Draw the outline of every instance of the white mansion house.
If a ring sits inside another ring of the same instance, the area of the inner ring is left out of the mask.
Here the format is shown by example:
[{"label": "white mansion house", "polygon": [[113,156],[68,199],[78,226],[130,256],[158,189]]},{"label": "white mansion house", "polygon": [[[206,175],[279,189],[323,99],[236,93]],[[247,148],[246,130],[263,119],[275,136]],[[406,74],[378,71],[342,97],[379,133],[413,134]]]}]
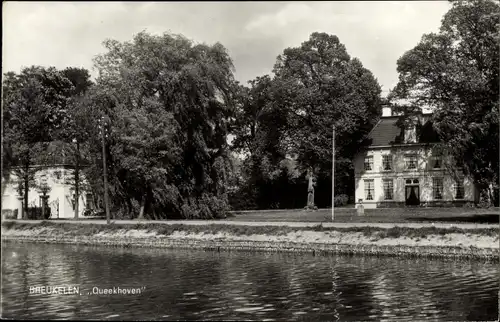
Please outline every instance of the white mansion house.
[{"label": "white mansion house", "polygon": [[390,108],[385,107],[382,117],[368,136],[370,144],[355,157],[355,196],[357,204],[362,203],[365,208],[414,206],[438,206],[463,205],[464,203],[477,201],[478,195],[473,183],[468,177],[452,175],[445,164],[450,164],[454,161],[444,153],[437,151],[434,147],[438,139],[430,120],[430,114],[421,113],[417,116],[410,119],[409,125],[403,126],[398,125],[399,116],[393,116]]}]

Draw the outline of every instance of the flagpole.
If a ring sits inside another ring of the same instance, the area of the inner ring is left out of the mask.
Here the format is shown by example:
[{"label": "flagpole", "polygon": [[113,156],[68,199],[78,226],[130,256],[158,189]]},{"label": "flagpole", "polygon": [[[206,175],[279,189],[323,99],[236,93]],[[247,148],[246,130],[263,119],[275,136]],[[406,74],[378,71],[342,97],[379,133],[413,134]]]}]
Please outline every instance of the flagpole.
[{"label": "flagpole", "polygon": [[335,126],[333,126],[332,145],[332,223],[334,220],[334,200],[335,194],[334,190],[335,166]]}]

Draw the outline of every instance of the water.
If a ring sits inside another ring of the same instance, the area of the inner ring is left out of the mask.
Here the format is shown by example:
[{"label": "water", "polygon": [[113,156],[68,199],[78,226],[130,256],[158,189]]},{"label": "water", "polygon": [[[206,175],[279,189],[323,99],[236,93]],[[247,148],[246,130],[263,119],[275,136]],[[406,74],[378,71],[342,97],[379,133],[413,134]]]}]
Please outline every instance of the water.
[{"label": "water", "polygon": [[[441,321],[496,320],[498,315],[497,298],[499,284],[497,263],[464,261],[332,256],[327,257],[298,254],[281,254],[168,250],[128,249],[63,245],[47,245],[7,243],[2,246],[2,318],[34,319],[185,320],[197,320],[358,321],[409,321],[426,320]],[[79,294],[34,294],[35,286],[74,286],[79,288]],[[93,290],[114,287],[136,290],[136,294],[93,294]]]}]

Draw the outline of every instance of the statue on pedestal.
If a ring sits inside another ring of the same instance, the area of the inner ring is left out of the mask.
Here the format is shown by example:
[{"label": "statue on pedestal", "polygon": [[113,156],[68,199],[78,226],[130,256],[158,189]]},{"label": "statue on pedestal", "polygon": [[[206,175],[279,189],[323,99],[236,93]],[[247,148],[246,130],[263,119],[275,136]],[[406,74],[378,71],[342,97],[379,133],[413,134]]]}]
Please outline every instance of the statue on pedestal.
[{"label": "statue on pedestal", "polygon": [[357,215],[359,216],[363,216],[364,214],[364,212],[363,199],[358,199],[358,204],[356,208],[357,208]]},{"label": "statue on pedestal", "polygon": [[314,178],[312,169],[310,169],[307,176],[308,180],[308,193],[307,204],[305,208],[307,210],[317,210],[317,207],[315,206],[314,199],[314,194],[315,178]]},{"label": "statue on pedestal", "polygon": [[49,195],[47,194],[51,191],[51,187],[47,184],[47,177],[46,175],[42,175],[38,187],[38,192],[40,193],[41,203],[41,218],[39,219],[48,219],[50,216],[50,211],[48,203]]}]

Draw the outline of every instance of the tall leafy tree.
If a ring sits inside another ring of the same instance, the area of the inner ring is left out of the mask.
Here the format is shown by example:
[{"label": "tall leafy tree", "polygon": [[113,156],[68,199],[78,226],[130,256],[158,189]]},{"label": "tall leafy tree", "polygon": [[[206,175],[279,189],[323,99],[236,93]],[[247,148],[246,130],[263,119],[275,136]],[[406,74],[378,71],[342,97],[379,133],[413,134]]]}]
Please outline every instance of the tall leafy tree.
[{"label": "tall leafy tree", "polygon": [[[112,178],[116,193],[121,193],[140,202],[144,210],[149,210],[149,214],[163,216],[167,213],[188,218],[211,218],[222,214],[226,209],[227,198],[225,191],[228,152],[226,138],[229,119],[233,112],[234,91],[233,66],[225,48],[219,44],[212,45],[196,44],[182,36],[166,34],[157,37],[141,31],[131,42],[106,41],[105,45],[108,51],[94,60],[100,74],[97,84],[115,99],[114,106],[109,113],[112,123],[111,156],[117,180]],[[150,130],[139,132],[138,123]]]},{"label": "tall leafy tree", "polygon": [[346,49],[336,36],[323,33],[313,33],[308,40],[296,48],[288,48],[280,55],[274,68],[277,80],[286,87],[286,96],[293,98],[291,104],[286,102],[293,118],[294,129],[293,134],[294,150],[298,153],[300,163],[305,167],[316,167],[319,172],[331,167],[331,132],[335,124],[339,156],[352,157],[354,152],[366,133],[373,127],[380,114],[380,86],[370,71],[363,67],[362,63],[356,58],[351,58]]},{"label": "tall leafy tree", "polygon": [[[421,40],[415,47],[404,54],[398,61],[399,81],[390,96],[394,100],[404,99],[410,103],[403,106],[409,116],[415,111],[414,107],[429,106],[434,110],[433,122],[440,136],[443,146],[463,167],[463,172],[470,175],[486,200],[491,200],[493,188],[498,187],[499,156],[498,145],[499,79],[499,30],[500,6],[497,1],[481,0],[471,1],[452,1],[452,7],[444,16],[439,32],[424,35]],[[457,170],[455,165],[452,170]]]},{"label": "tall leafy tree", "polygon": [[[275,86],[275,82],[271,77],[266,75],[249,82],[250,87],[239,86],[240,93],[236,111],[235,121],[232,127],[235,138],[232,143],[232,149],[241,154],[246,154],[246,160],[242,163],[244,181],[242,186],[233,193],[232,199],[237,203],[236,207],[244,206],[238,200],[251,202],[246,207],[255,208],[264,208],[275,207],[279,204],[283,205],[286,198],[291,199],[290,195],[285,194],[286,187],[276,187],[278,180],[288,176],[283,174],[286,167],[288,150],[287,145],[287,135],[291,129],[288,123],[287,110],[275,102],[287,97],[278,97],[280,87]],[[279,193],[269,193],[274,190]]]},{"label": "tall leafy tree", "polygon": [[74,216],[77,220],[79,212],[79,203],[81,180],[81,172],[82,160],[84,163],[87,161],[82,159],[81,151],[81,147],[85,148],[93,131],[93,127],[96,120],[90,98],[86,94],[93,84],[90,78],[90,74],[87,69],[81,68],[69,67],[61,71],[61,74],[68,80],[71,87],[68,91],[70,97],[67,107],[65,111],[64,126],[58,129],[56,137],[70,147],[72,159],[74,166],[72,173],[72,180],[70,180],[75,197],[73,198],[74,208]]},{"label": "tall leafy tree", "polygon": [[55,131],[63,126],[63,120],[68,101],[69,93],[72,87],[71,83],[54,68],[46,68],[35,66],[23,69],[19,75],[12,72],[6,73],[3,82],[3,114],[4,128],[3,145],[9,152],[8,164],[11,168],[2,169],[6,171],[14,170],[17,177],[21,179],[21,184],[24,195],[24,209],[28,210],[28,199],[29,189],[33,182],[35,171],[32,167],[43,150],[41,143],[48,142],[53,139]]},{"label": "tall leafy tree", "polygon": [[[288,186],[304,181],[307,170],[312,170],[318,181],[326,189],[319,189],[326,193],[320,194],[321,198],[320,206],[329,206],[332,160],[332,129],[336,125],[337,151],[336,168],[338,193],[353,193],[353,171],[352,160],[365,136],[376,122],[380,114],[380,87],[370,71],[363,67],[359,60],[348,55],[345,47],[336,36],[320,33],[313,33],[307,41],[295,48],[287,48],[278,58],[274,68],[275,77],[264,76],[250,82],[250,87],[242,90],[245,94],[237,109],[237,116],[234,145],[235,150],[249,152],[250,157],[246,161],[248,184],[260,191],[262,196],[280,199],[276,190],[288,194]],[[268,190],[261,188],[268,185],[272,187]],[[266,202],[257,202],[261,208]],[[284,186],[277,188],[278,181]],[[304,197],[306,191],[302,186]],[[259,196],[257,191],[255,198]]]},{"label": "tall leafy tree", "polygon": [[352,194],[353,169],[352,160],[365,136],[377,121],[380,114],[380,98],[381,88],[372,73],[362,65],[359,59],[350,57],[345,47],[339,40],[337,36],[315,32],[299,47],[286,49],[278,58],[274,68],[276,85],[279,89],[275,102],[283,105],[283,109],[288,111],[290,129],[287,135],[290,148],[297,156],[298,166],[304,170],[309,169],[319,178],[331,178],[332,158],[332,128],[336,127],[336,173],[337,187],[343,188],[338,192]]},{"label": "tall leafy tree", "polygon": [[176,132],[178,128],[171,113],[164,111],[159,103],[154,100],[148,100],[144,102],[144,108],[128,110],[124,109],[116,120],[115,127],[120,136],[113,147],[112,154],[121,156],[118,167],[117,175],[123,188],[132,196],[140,202],[139,218],[143,218],[145,213],[152,215],[157,210],[181,213],[181,209],[177,201],[181,198],[179,190],[174,183],[175,177],[175,168],[182,160],[181,156],[182,152],[177,141]]}]

